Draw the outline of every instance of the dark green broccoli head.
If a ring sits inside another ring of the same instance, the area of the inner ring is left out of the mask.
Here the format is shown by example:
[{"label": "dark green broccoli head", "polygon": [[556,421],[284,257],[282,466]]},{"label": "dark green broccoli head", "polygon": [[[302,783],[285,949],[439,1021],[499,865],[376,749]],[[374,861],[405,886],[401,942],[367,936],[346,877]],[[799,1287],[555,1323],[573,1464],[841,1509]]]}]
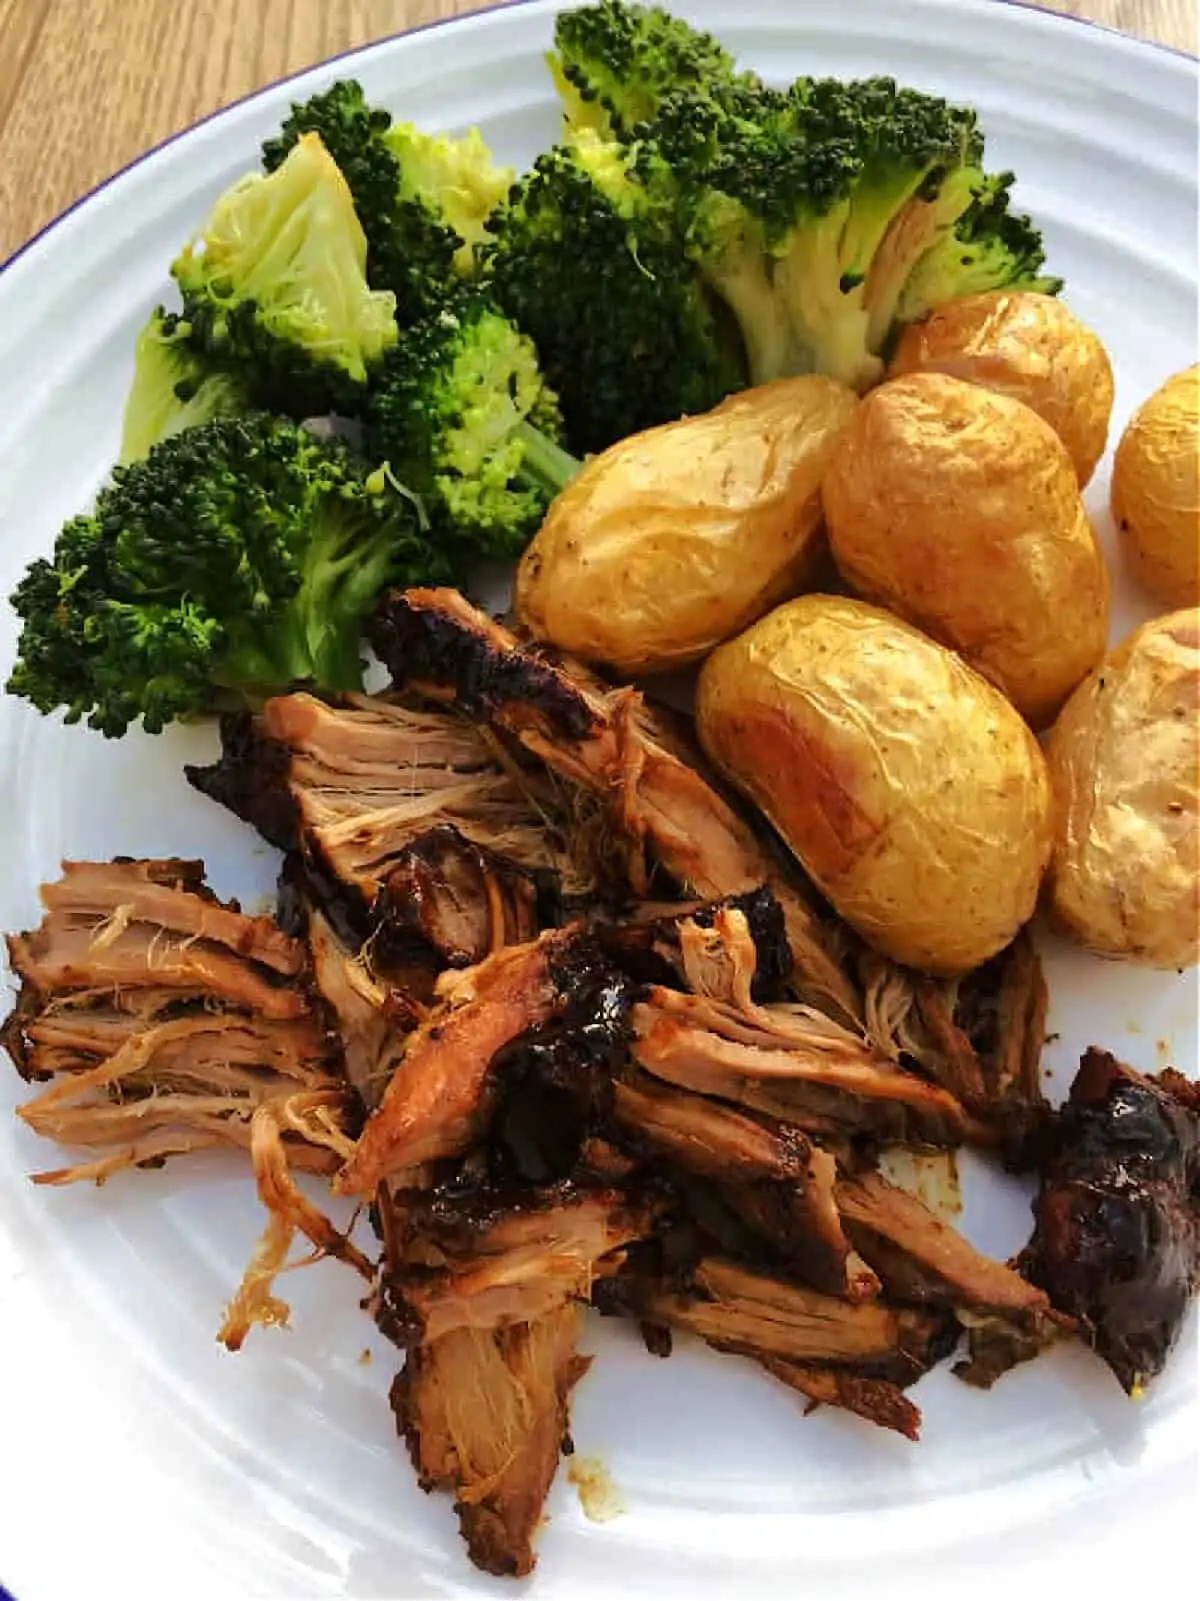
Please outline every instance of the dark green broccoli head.
[{"label": "dark green broccoli head", "polygon": [[922,258],[970,212],[989,183],[980,165],[983,145],[973,112],[880,78],[855,81],[801,79],[786,92],[740,83],[666,97],[654,124],[639,131],[638,173],[649,189],[675,198],[690,253],[709,286],[729,305],[746,343],[753,382],[789,374],[817,369],[861,389],[878,380],[884,370],[881,354],[893,333],[905,284]]},{"label": "dark green broccoli head", "polygon": [[597,4],[560,12],[555,25],[555,50],[549,59],[572,129],[588,128],[605,136],[628,136],[640,124],[655,118],[665,95],[686,90],[706,91],[719,84],[735,81],[735,62],[714,37],[657,7],[624,4],[622,0],[602,0]]},{"label": "dark green broccoli head", "polygon": [[450,278],[474,274],[474,246],[482,236],[485,220],[508,188],[512,173],[496,166],[476,129],[459,139],[422,133],[408,124],[394,124],[387,110],[369,105],[358,82],[345,79],[305,103],[293,105],[279,135],[263,144],[263,166],[269,173],[281,165],[304,133],[318,134],[346,179],[367,241],[367,276],[372,287],[393,292],[401,325],[417,319],[437,304]]},{"label": "dark green broccoli head", "polygon": [[241,383],[212,364],[192,343],[190,323],[157,307],[141,331],[135,347],[134,375],[125,405],[119,461],[123,463],[144,457],[153,444],[173,433],[219,416],[236,415],[248,410],[251,404]]},{"label": "dark green broccoli head", "polygon": [[280,418],[251,413],[186,429],[156,444],[145,459],[115,469],[90,515],[75,518],[62,529],[51,559],[32,563],[11,599],[23,625],[17,663],[7,688],[48,712],[56,707],[113,737],[141,716],[147,732],[219,704],[226,694],[245,700],[304,681],[329,690],[361,688],[360,623],[389,582],[445,578],[404,503],[370,491],[346,450]]},{"label": "dark green broccoli head", "polygon": [[557,443],[561,426],[556,399],[544,381],[533,345],[483,292],[463,289],[449,296],[441,309],[410,329],[388,358],[372,390],[365,421],[365,446],[372,459],[386,463],[389,474],[422,503],[435,536],[460,573],[473,558],[517,554],[538,527],[551,498],[579,466]]},{"label": "dark green broccoli head", "polygon": [[365,276],[366,244],[346,182],[317,134],[304,134],[273,174],[248,174],[218,199],[197,239],[185,247],[173,265],[192,342],[215,364],[232,373],[261,405],[298,417],[330,411],[352,410],[372,368],[397,337],[393,294],[370,289]]},{"label": "dark green broccoli head", "polygon": [[502,307],[534,340],[547,378],[559,394],[571,447],[584,452],[596,451],[629,434],[684,414],[706,410],[745,381],[744,355],[736,331],[722,317],[689,258],[673,197],[664,204],[637,179],[631,154],[622,146],[580,133],[573,145],[557,147],[542,155],[492,222],[496,239],[488,255],[493,291]]}]

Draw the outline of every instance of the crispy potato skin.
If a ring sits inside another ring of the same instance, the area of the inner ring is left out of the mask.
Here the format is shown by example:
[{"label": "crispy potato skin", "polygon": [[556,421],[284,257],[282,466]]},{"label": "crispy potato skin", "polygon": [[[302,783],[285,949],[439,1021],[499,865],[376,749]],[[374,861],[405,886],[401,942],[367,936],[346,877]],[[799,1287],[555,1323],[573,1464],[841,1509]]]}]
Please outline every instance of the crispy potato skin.
[{"label": "crispy potato skin", "polygon": [[1032,733],[1006,699],[955,655],[898,619],[862,601],[812,594],[790,601],[712,654],[700,674],[696,717],[701,740],[718,769],[765,813],[842,917],[872,944],[897,960],[941,975],[969,971],[1007,944],[1034,910],[1051,843],[1051,793],[1044,758]]},{"label": "crispy potato skin", "polygon": [[1093,951],[1154,967],[1179,968],[1195,965],[1200,934],[1200,606],[1155,619],[1134,631],[1072,695],[1047,740],[1047,754],[1055,796],[1055,841],[1047,896],[1056,922]]},{"label": "crispy potato skin", "polygon": [[994,291],[965,297],[945,304],[920,323],[907,327],[889,365],[889,377],[916,372],[938,372],[983,386],[1027,404],[1054,429],[1070,454],[1080,489],[1086,485],[1105,450],[1114,397],[1114,380],[1109,356],[1098,336],[1055,297],[1027,291]]},{"label": "crispy potato skin", "polygon": [[1021,402],[944,374],[913,374],[881,385],[862,401],[833,453],[822,487],[832,553],[843,576],[861,596],[888,608],[958,652],[1005,693],[1035,730],[1049,725],[1072,690],[1104,656],[1111,594],[1108,572],[1083,506],[1069,456],[1051,427]]},{"label": "crispy potato skin", "polygon": [[1200,364],[1173,375],[1139,408],[1124,431],[1115,456],[1110,505],[1128,567],[1138,583],[1161,604],[1174,607],[1200,604],[1200,368]]},{"label": "crispy potato skin", "polygon": [[633,675],[690,665],[785,597],[803,588],[822,546],[820,482],[829,454],[857,404],[853,391],[823,376],[808,376],[771,383],[727,398],[715,410],[631,436],[591,460],[557,498],[518,567],[514,604],[529,631],[578,657]]}]

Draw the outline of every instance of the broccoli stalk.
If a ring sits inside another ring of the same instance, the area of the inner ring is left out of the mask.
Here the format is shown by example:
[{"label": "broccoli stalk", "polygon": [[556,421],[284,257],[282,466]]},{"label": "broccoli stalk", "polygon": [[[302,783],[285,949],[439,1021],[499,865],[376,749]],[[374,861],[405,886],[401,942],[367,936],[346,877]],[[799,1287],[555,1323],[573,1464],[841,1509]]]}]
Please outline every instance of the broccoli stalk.
[{"label": "broccoli stalk", "polygon": [[514,173],[495,164],[477,129],[458,139],[424,133],[409,124],[394,124],[388,111],[369,105],[358,82],[344,79],[306,102],[293,104],[279,135],[263,144],[262,159],[266,172],[278,170],[304,134],[318,134],[346,179],[367,241],[367,276],[372,287],[393,292],[401,325],[417,319],[437,305],[450,279],[474,277],[476,248],[485,237],[487,219],[508,192]]},{"label": "broccoli stalk", "polygon": [[263,406],[300,418],[322,412],[353,409],[370,372],[398,336],[393,295],[370,289],[365,276],[366,241],[344,178],[317,134],[302,135],[284,162],[271,175],[248,174],[218,199],[197,239],[187,245],[172,266],[193,344],[217,365],[231,372]]},{"label": "broccoli stalk", "polygon": [[140,332],[135,348],[134,375],[124,409],[119,461],[125,463],[143,458],[156,442],[176,432],[220,416],[237,415],[249,409],[249,401],[241,385],[233,377],[214,368],[190,343],[191,327],[184,320],[158,307]]},{"label": "broccoli stalk", "polygon": [[533,345],[480,290],[463,289],[449,297],[441,309],[412,327],[388,358],[370,397],[364,425],[365,449],[401,487],[420,501],[433,537],[460,574],[473,559],[516,555],[536,530],[552,498],[578,470],[580,463],[560,446],[561,422],[556,398],[543,379]]},{"label": "broccoli stalk", "polygon": [[11,598],[22,624],[17,663],[7,687],[45,712],[64,706],[68,723],[83,719],[108,736],[119,736],[140,717],[147,731],[234,701],[244,703],[302,682],[330,691],[362,688],[361,624],[387,584],[447,576],[403,502],[372,492],[340,442],[323,442],[290,422],[257,412],[195,426],[156,443],[144,460],[116,468],[91,514],[74,518],[61,530],[52,559],[33,562]]}]

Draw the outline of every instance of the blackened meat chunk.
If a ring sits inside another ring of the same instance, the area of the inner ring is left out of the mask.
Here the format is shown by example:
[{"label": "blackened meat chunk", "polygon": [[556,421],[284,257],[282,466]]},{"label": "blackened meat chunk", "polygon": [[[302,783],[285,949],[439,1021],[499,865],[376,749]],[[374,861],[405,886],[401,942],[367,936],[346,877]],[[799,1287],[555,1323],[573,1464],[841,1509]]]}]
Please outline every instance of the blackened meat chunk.
[{"label": "blackened meat chunk", "polygon": [[1200,1087],[1170,1069],[1155,1077],[1142,1075],[1095,1047],[1085,1053],[1059,1121],[1034,1208],[1036,1231],[1018,1263],[1031,1281],[1045,1288],[1056,1307],[1080,1320],[1085,1336],[1128,1392],[1134,1393],[1162,1370],[1200,1279]]}]

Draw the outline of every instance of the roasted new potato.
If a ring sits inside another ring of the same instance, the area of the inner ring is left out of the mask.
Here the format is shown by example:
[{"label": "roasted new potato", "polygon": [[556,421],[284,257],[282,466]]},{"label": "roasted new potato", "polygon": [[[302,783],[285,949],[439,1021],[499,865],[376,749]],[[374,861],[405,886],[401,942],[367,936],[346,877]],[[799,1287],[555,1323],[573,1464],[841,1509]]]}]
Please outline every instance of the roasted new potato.
[{"label": "roasted new potato", "polygon": [[898,961],[939,974],[967,972],[1006,945],[1034,910],[1051,843],[1051,788],[1039,744],[1009,702],[956,655],[883,610],[844,596],[808,595],[786,603],[713,653],[700,673],[696,722],[704,748],[729,781],[761,808],[842,917],[873,945]]},{"label": "roasted new potato", "polygon": [[1155,619],[1134,631],[1071,696],[1048,738],[1047,755],[1055,797],[1055,842],[1047,889],[1053,915],[1069,934],[1097,952],[1161,968],[1180,968],[1196,964],[1200,937],[1200,606]]},{"label": "roasted new potato", "polygon": [[823,376],[804,376],[764,385],[732,396],[711,411],[630,436],[589,461],[556,500],[518,567],[514,602],[521,621],[533,634],[574,655],[632,675],[679,667],[695,661],[803,585],[822,544],[820,482],[830,452],[857,404],[853,391]]},{"label": "roasted new potato", "polygon": [[1119,530],[1124,554],[1132,575],[1158,602],[1171,607],[1200,604],[1200,365],[1181,371],[1166,381],[1136,412],[1122,436],[1115,456],[1110,505]]},{"label": "roasted new potato", "polygon": [[1114,381],[1108,354],[1098,336],[1055,297],[1030,291],[990,291],[947,302],[921,322],[910,325],[900,339],[889,367],[889,376],[934,371],[975,383],[1025,403],[1050,424],[1068,450],[1081,488],[1089,481],[1105,449],[1114,396]]},{"label": "roasted new potato", "polygon": [[841,574],[859,594],[894,611],[964,657],[1006,694],[1035,730],[1049,725],[1070,692],[1102,658],[1106,645],[1111,591],[1107,570],[1079,495],[1075,474],[1065,448],[1049,424],[1021,402],[944,374],[922,372],[883,383],[862,401],[833,452],[822,487],[831,549]]}]

